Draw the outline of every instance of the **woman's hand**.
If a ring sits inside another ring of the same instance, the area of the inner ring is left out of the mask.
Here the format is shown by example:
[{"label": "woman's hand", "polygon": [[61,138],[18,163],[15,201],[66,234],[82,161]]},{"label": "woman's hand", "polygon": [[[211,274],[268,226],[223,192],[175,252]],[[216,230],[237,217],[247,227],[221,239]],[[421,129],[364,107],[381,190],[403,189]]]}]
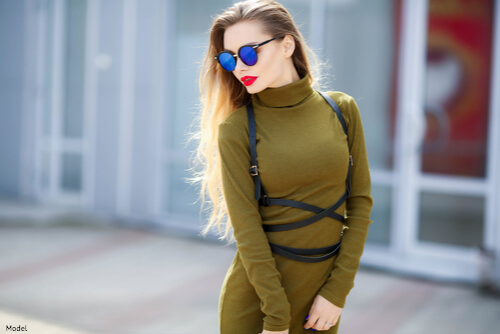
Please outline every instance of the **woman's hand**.
[{"label": "woman's hand", "polygon": [[259,334],[289,334],[289,330],[288,329],[284,331],[271,331],[263,330],[263,332]]},{"label": "woman's hand", "polygon": [[336,306],[323,297],[318,294],[315,298],[308,315],[306,324],[304,326],[305,329],[315,329],[319,331],[324,330],[328,330],[336,324],[342,311],[342,308]]}]

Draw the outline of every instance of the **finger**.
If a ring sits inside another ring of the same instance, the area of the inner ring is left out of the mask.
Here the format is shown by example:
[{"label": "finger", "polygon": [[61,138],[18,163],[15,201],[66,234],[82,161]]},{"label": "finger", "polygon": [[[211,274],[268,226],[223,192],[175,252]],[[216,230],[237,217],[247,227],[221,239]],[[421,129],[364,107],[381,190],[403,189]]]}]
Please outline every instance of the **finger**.
[{"label": "finger", "polygon": [[328,330],[329,328],[329,326],[327,326],[327,321],[321,319],[321,318],[319,319],[318,319],[316,323],[312,328],[320,331]]},{"label": "finger", "polygon": [[331,321],[326,321],[324,324],[324,329],[322,330],[329,330],[330,328],[335,326],[337,321],[335,320],[329,320]]},{"label": "finger", "polygon": [[314,327],[317,322],[317,321],[319,317],[313,314],[314,315],[308,315],[306,318],[307,321],[304,326],[304,329],[310,329]]},{"label": "finger", "polygon": [[335,325],[333,323],[332,321],[325,321],[323,326],[323,330],[328,330]]},{"label": "finger", "polygon": [[314,328],[318,330],[322,331],[327,329],[326,325],[326,321],[324,321],[320,319],[319,319],[316,324]]},{"label": "finger", "polygon": [[323,320],[324,319],[319,318],[311,329],[320,331],[324,331],[328,330],[335,325],[332,322]]}]

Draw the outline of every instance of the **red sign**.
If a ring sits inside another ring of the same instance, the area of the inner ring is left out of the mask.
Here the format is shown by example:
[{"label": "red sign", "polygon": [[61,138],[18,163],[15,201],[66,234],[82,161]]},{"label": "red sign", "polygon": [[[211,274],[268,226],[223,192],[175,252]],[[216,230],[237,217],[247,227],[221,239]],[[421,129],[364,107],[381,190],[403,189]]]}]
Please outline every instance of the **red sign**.
[{"label": "red sign", "polygon": [[490,81],[492,46],[493,14],[493,0],[429,0],[429,11],[427,53],[427,72],[425,109],[427,121],[427,131],[422,152],[422,172],[427,173],[435,173],[476,177],[484,177],[485,173],[488,129],[488,121],[490,94]]}]

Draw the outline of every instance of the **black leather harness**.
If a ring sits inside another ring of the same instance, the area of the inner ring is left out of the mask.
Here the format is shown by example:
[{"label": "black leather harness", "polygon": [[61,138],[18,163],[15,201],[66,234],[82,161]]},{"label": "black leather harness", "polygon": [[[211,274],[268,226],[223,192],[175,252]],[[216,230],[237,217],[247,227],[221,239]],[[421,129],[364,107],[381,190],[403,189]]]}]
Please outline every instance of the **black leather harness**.
[{"label": "black leather harness", "polygon": [[[255,199],[259,201],[259,205],[267,206],[276,205],[292,207],[297,208],[315,213],[315,215],[303,220],[297,222],[281,224],[263,224],[264,231],[269,232],[287,231],[307,226],[316,222],[325,217],[329,217],[343,223],[345,217],[335,212],[347,199],[350,195],[351,185],[351,167],[354,163],[349,151],[349,158],[348,171],[346,181],[346,190],[339,200],[326,209],[302,202],[286,199],[269,197],[262,183],[258,170],[256,146],[256,134],[255,117],[251,101],[246,107],[247,111],[249,131],[249,141],[251,162],[250,173],[254,181],[255,189]],[[295,248],[269,243],[273,252],[280,255],[293,260],[302,262],[313,263],[320,262],[332,258],[339,251],[341,244],[344,231],[348,227],[343,225],[339,242],[326,247],[305,249],[303,248]],[[318,92],[322,96],[335,112],[338,118],[341,123],[347,139],[347,145],[349,150],[348,130],[343,116],[338,106],[330,96],[322,92]]]}]

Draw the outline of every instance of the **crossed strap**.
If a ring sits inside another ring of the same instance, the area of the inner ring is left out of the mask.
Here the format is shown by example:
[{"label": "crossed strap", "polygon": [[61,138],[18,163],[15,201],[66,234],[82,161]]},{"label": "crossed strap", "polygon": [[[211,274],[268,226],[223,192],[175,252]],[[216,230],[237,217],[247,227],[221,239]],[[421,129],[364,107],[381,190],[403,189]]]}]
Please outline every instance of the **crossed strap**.
[{"label": "crossed strap", "polygon": [[[303,220],[297,222],[282,224],[263,224],[264,231],[269,232],[273,232],[286,231],[296,229],[310,225],[326,217],[329,217],[343,223],[345,218],[335,212],[347,199],[350,195],[351,187],[351,167],[353,163],[352,157],[349,153],[349,162],[346,180],[346,191],[334,204],[326,209],[321,208],[314,205],[292,200],[279,198],[270,198],[267,193],[262,183],[258,169],[256,145],[256,132],[255,117],[252,103],[250,102],[246,107],[247,111],[249,132],[249,145],[251,162],[250,173],[254,181],[255,197],[259,204],[265,206],[277,205],[297,208],[315,213],[315,215]],[[270,243],[271,249],[274,252],[290,259],[302,262],[313,263],[324,261],[334,256],[339,251],[345,226],[343,226],[340,239],[338,243],[326,247],[305,249],[289,247]],[[339,121],[340,121],[347,139],[347,145],[349,150],[348,130],[343,116],[338,106],[330,96],[324,93],[317,91],[326,101],[335,112]]]}]

